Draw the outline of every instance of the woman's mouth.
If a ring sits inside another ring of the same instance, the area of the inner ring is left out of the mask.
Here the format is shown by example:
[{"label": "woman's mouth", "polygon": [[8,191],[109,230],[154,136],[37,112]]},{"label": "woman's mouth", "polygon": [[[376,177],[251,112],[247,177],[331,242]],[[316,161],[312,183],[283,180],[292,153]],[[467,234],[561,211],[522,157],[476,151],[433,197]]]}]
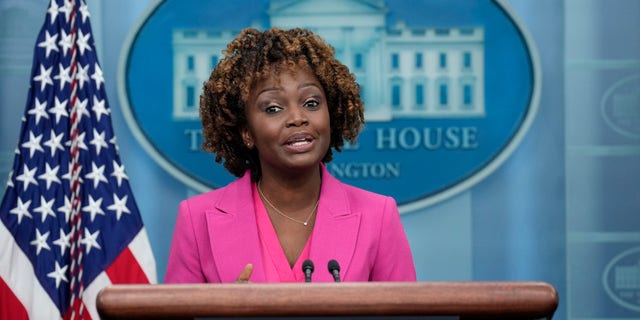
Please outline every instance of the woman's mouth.
[{"label": "woman's mouth", "polygon": [[292,151],[297,152],[306,152],[312,147],[315,140],[311,135],[303,133],[299,133],[291,136],[285,141],[285,146]]}]

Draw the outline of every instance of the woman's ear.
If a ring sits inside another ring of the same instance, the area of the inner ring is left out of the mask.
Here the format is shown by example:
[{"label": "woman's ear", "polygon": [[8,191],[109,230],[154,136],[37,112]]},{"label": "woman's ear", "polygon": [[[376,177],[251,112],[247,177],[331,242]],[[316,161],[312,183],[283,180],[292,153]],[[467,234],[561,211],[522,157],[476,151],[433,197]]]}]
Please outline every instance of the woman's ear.
[{"label": "woman's ear", "polygon": [[248,149],[252,149],[254,145],[254,142],[252,137],[251,134],[247,128],[243,128],[242,130],[241,128],[241,133],[243,141],[243,142]]}]

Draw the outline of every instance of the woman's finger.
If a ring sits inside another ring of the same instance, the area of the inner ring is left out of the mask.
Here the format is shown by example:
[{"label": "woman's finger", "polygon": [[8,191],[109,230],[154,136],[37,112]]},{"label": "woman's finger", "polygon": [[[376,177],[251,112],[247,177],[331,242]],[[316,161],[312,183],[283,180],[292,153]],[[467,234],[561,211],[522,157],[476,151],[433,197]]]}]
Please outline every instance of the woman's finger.
[{"label": "woman's finger", "polygon": [[253,265],[250,263],[246,265],[239,275],[236,281],[237,282],[248,282],[250,278],[253,271]]}]

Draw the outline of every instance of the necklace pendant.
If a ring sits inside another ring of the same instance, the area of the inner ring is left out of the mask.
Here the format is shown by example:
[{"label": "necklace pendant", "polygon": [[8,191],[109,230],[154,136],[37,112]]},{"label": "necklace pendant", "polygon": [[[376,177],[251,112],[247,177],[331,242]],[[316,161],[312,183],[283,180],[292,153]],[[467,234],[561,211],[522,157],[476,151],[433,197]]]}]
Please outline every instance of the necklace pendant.
[{"label": "necklace pendant", "polygon": [[306,226],[307,226],[307,222],[304,222],[303,225]]}]

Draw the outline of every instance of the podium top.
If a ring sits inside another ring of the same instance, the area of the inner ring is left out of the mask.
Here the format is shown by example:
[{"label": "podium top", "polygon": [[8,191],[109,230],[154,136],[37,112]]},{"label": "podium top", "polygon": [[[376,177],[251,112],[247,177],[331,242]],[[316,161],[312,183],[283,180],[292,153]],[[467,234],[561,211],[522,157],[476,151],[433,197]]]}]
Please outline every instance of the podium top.
[{"label": "podium top", "polygon": [[289,317],[318,316],[457,316],[461,318],[506,318],[529,319],[551,318],[558,305],[558,296],[555,288],[546,282],[351,282],[337,283],[289,283],[267,284],[171,284],[149,285],[114,285],[103,289],[99,294],[97,300],[98,311],[103,319],[176,319],[200,317],[263,317],[284,316]]}]

